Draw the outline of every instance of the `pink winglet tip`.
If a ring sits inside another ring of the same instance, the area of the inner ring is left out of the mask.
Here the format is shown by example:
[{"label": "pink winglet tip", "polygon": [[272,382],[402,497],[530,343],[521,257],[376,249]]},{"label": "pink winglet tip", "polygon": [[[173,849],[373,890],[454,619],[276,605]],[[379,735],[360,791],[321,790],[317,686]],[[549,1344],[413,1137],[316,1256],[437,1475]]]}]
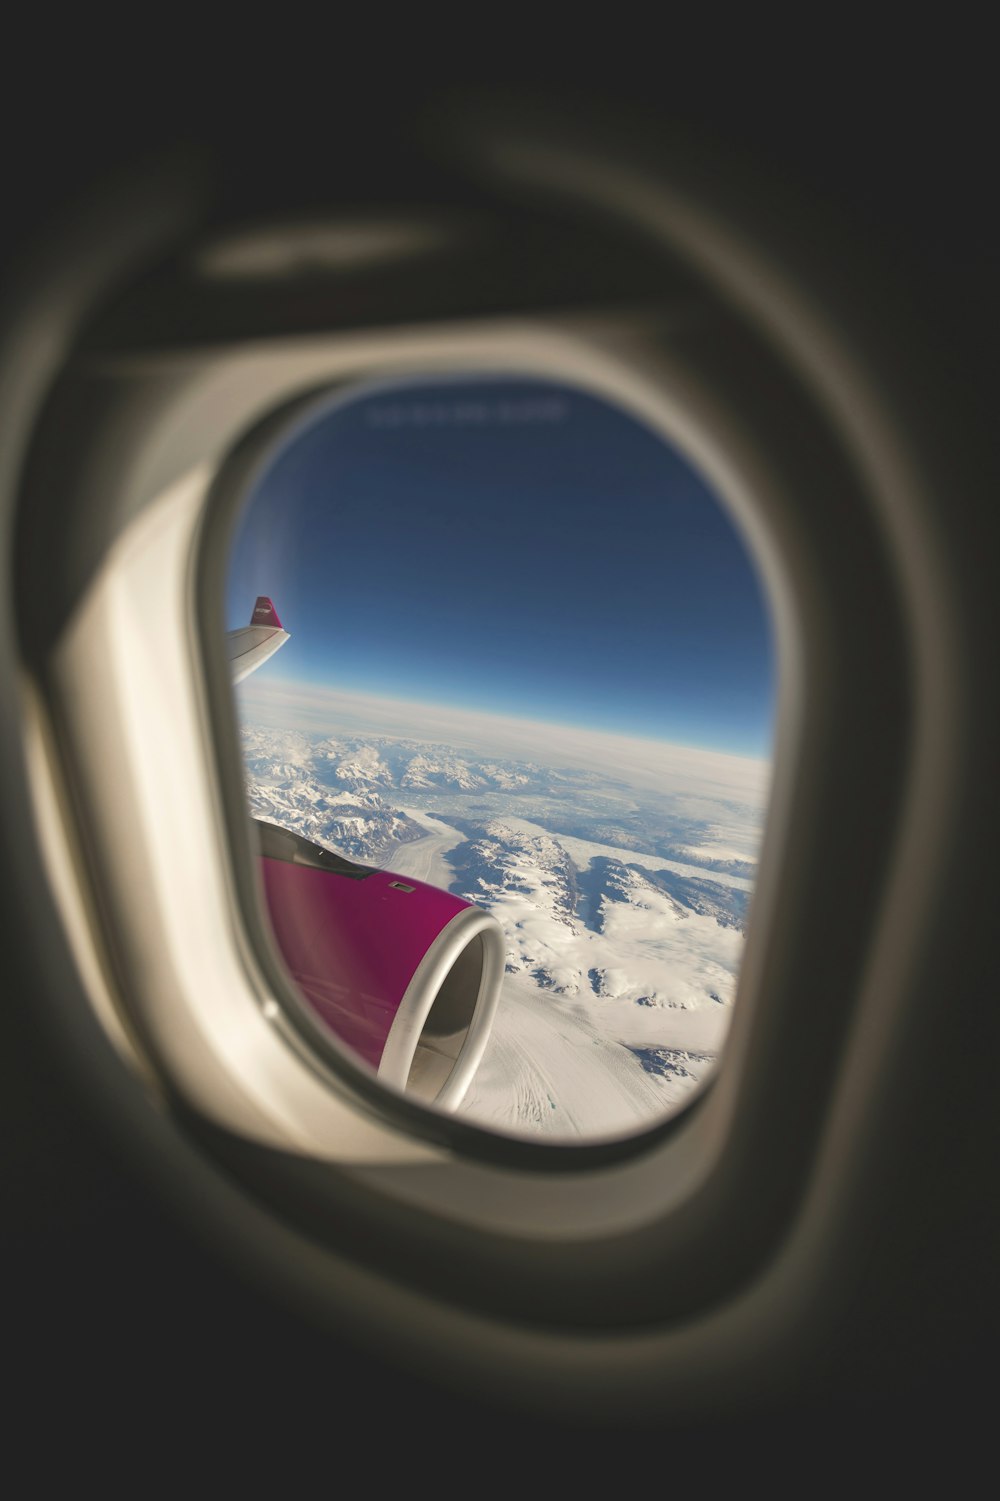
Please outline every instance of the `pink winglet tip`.
[{"label": "pink winglet tip", "polygon": [[272,626],[276,628],[282,628],[280,619],[269,597],[259,596],[256,601],[250,624],[254,626]]}]

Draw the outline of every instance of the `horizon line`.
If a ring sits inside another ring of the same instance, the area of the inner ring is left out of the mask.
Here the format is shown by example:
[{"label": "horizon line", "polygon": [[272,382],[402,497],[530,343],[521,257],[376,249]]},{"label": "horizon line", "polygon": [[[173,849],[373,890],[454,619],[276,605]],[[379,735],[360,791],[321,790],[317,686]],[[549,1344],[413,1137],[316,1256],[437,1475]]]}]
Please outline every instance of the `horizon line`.
[{"label": "horizon line", "polygon": [[582,735],[594,740],[609,740],[658,751],[672,750],[720,757],[769,769],[773,759],[772,753],[754,754],[719,748],[715,745],[632,734],[574,723],[531,718],[526,716],[467,707],[442,701],[396,697],[327,683],[319,684],[308,680],[272,677],[266,683],[247,681],[241,688],[241,697],[252,697],[259,692],[272,697],[278,693],[300,697],[307,695],[322,699],[356,700],[401,712],[432,713],[472,720],[481,720],[523,732],[544,730]]}]

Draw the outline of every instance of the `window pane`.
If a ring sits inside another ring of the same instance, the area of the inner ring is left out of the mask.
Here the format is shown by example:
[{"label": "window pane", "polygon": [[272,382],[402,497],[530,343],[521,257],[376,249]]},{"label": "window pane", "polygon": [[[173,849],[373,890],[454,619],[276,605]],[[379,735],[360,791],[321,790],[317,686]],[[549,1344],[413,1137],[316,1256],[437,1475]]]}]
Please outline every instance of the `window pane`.
[{"label": "window pane", "polygon": [[[729,514],[683,454],[633,417],[588,393],[546,382],[471,378],[373,388],[333,402],[298,427],[255,482],[233,539],[227,606],[233,632],[247,625],[259,596],[271,600],[289,640],[236,688],[251,816],[352,863],[347,871],[281,851],[272,832],[265,866],[283,858],[299,883],[274,921],[280,947],[309,1005],[348,1047],[378,1068],[402,992],[442,931],[472,903],[495,919],[491,931],[472,936],[438,988],[422,1043],[396,1082],[431,1100],[464,1044],[497,923],[502,937],[500,995],[480,1057],[453,1109],[501,1131],[590,1138],[638,1128],[675,1110],[710,1073],[728,1032],[766,806],[775,682],[769,617],[760,580]],[[334,893],[327,941],[315,942],[327,898],[300,895],[308,881]]]}]

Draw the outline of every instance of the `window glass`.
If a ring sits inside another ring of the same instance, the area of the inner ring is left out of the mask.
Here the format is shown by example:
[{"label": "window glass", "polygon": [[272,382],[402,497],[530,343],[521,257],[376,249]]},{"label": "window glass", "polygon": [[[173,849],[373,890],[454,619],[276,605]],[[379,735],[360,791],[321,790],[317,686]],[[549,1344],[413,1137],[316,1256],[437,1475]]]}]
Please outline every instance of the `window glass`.
[{"label": "window glass", "polygon": [[[685,456],[632,416],[584,391],[531,380],[471,378],[389,385],[338,398],[296,428],[256,479],[233,536],[226,601],[233,638],[253,620],[288,637],[236,686],[250,813],[257,822],[262,862],[285,893],[274,931],[307,1004],[353,1053],[379,1068],[399,1001],[434,942],[471,905],[490,914],[502,937],[499,997],[460,1097],[447,1108],[505,1132],[591,1138],[638,1128],[677,1109],[711,1072],[729,1029],[766,807],[775,690],[773,645],[763,586],[729,513]],[[430,1100],[464,1045],[490,935],[474,935],[435,992],[422,1052],[406,1054],[404,1086]],[[326,919],[327,891],[338,915]]]}]

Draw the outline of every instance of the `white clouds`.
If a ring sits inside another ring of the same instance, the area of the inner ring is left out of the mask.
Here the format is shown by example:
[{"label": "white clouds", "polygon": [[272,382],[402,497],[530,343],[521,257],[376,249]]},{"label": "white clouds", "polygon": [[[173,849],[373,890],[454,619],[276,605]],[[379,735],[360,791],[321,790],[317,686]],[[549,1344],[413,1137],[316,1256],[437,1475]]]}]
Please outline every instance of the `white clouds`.
[{"label": "white clouds", "polygon": [[252,679],[238,689],[237,697],[241,715],[257,724],[316,734],[335,730],[342,735],[370,733],[450,746],[457,750],[592,771],[615,776],[637,788],[710,801],[717,816],[719,802],[737,802],[761,812],[766,804],[770,780],[770,761],[634,738],[411,701],[388,699],[272,680],[265,683]]}]

